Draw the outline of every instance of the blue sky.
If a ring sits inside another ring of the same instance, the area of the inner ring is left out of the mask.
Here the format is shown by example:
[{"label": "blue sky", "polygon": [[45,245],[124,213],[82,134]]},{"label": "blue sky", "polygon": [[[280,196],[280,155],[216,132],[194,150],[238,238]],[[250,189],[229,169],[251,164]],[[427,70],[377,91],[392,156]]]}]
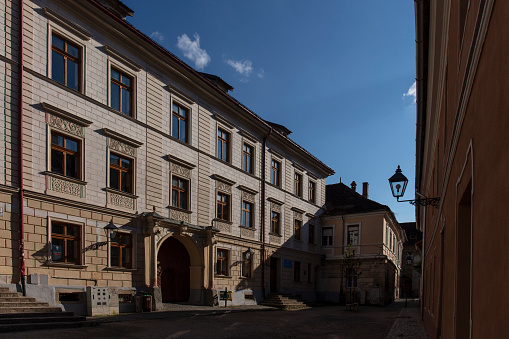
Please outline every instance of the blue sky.
[{"label": "blue sky", "polygon": [[399,164],[410,181],[406,198],[413,198],[415,163],[415,43],[414,2],[407,0],[322,0],[316,1],[292,0],[264,0],[250,1],[228,0],[143,0],[123,0],[136,14],[127,20],[197,70],[217,75],[234,87],[233,96],[264,119],[285,125],[293,132],[291,138],[336,171],[336,175],[327,179],[327,184],[341,182],[348,184],[355,180],[360,189],[364,180],[370,183],[370,198],[390,207],[400,222],[415,221],[414,207],[406,203],[397,203],[391,194],[387,180]]}]

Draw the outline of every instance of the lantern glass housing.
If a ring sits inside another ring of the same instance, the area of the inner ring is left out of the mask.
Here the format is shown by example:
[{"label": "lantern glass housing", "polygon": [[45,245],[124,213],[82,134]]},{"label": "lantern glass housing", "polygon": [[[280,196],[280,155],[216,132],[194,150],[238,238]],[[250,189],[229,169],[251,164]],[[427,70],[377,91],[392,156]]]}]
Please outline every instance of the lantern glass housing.
[{"label": "lantern glass housing", "polygon": [[392,177],[388,179],[391,189],[393,196],[397,198],[403,197],[406,187],[408,183],[408,179],[403,175],[399,165],[395,173]]},{"label": "lantern glass housing", "polygon": [[245,252],[246,258],[248,260],[250,260],[251,259],[254,252],[253,251],[251,248],[247,248],[249,249]]},{"label": "lantern glass housing", "polygon": [[117,233],[118,229],[114,224],[112,219],[104,228],[106,235],[106,236],[109,240],[114,239]]}]

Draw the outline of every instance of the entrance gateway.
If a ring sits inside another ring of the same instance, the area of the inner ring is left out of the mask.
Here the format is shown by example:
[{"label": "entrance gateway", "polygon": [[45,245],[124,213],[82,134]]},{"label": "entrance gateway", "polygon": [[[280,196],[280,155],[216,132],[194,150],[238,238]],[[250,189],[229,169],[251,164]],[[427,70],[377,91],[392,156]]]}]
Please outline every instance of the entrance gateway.
[{"label": "entrance gateway", "polygon": [[161,288],[162,300],[164,303],[175,302],[185,302],[189,301],[190,295],[190,256],[185,246],[180,241],[173,237],[170,237],[164,241],[159,250],[157,257],[158,266],[157,267],[157,276],[158,284]]}]

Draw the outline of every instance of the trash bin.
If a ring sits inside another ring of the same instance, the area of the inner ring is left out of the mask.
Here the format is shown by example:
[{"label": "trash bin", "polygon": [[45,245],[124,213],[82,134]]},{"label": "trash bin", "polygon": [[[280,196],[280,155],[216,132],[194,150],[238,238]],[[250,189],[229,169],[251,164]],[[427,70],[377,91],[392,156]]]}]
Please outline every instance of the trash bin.
[{"label": "trash bin", "polygon": [[152,308],[152,295],[148,293],[144,294],[143,295],[143,304],[142,309],[143,307],[143,312],[151,312]]}]

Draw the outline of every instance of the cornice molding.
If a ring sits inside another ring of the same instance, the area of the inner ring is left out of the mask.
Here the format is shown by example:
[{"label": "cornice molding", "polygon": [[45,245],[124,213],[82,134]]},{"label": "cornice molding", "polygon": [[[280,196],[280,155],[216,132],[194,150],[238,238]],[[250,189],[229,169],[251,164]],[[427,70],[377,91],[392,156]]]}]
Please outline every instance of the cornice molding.
[{"label": "cornice molding", "polygon": [[42,9],[47,18],[59,24],[76,35],[82,39],[86,41],[90,41],[92,37],[92,34],[79,25],[68,20],[46,7]]},{"label": "cornice molding", "polygon": [[141,66],[134,62],[130,60],[122,54],[111,47],[106,45],[103,47],[107,55],[112,56],[112,57],[121,62],[125,65],[134,70],[137,72],[141,71],[143,69],[142,66]]},{"label": "cornice molding", "polygon": [[82,118],[76,115],[63,110],[59,108],[49,104],[45,102],[41,102],[41,107],[47,112],[52,114],[57,115],[63,118],[71,121],[81,126],[86,127],[90,126],[93,122]]},{"label": "cornice molding", "polygon": [[105,135],[112,138],[120,140],[136,148],[140,147],[144,144],[140,142],[125,136],[119,133],[114,131],[107,128],[103,128],[102,130]]}]

